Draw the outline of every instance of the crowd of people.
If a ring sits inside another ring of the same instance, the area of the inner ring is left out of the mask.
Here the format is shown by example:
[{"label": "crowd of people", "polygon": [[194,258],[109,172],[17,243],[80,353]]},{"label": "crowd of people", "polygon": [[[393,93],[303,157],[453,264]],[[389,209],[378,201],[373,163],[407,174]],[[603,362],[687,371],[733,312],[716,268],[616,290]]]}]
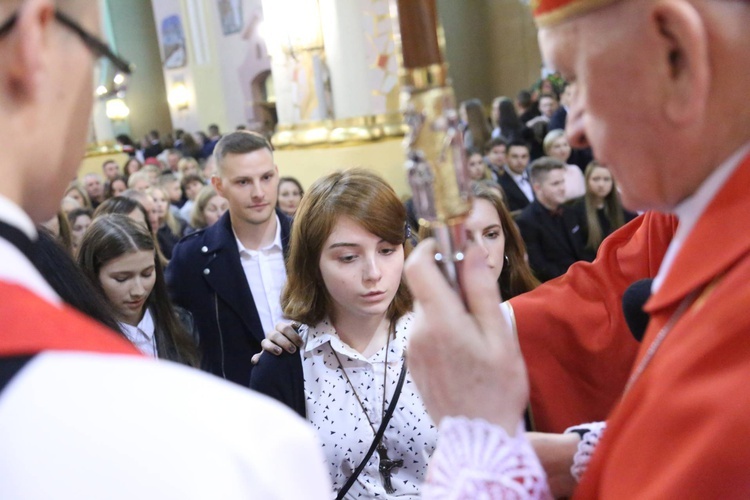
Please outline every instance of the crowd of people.
[{"label": "crowd of people", "polygon": [[505,96],[493,100],[488,118],[480,99],[471,99],[461,103],[460,112],[463,122],[467,174],[472,181],[488,185],[499,191],[518,224],[527,249],[529,262],[536,278],[543,282],[563,275],[572,264],[579,261],[593,261],[599,246],[604,238],[638,215],[623,208],[615,180],[607,167],[594,161],[590,148],[572,149],[564,132],[572,87],[554,78],[546,78],[534,85],[532,90],[519,91],[515,103]]},{"label": "crowd of people", "polygon": [[[748,216],[745,188],[750,179],[747,113],[724,114],[750,80],[735,70],[749,61],[746,30],[750,9],[745,3],[707,0],[579,2],[541,1],[534,4],[544,58],[574,84],[563,87],[552,77],[511,99],[495,98],[488,117],[476,98],[461,105],[468,174],[474,181],[458,295],[440,273],[436,244],[383,177],[357,167],[323,176],[306,188],[281,174],[268,139],[244,129],[222,135],[214,125],[200,147],[192,136],[165,150],[153,131],[122,167],[111,161],[66,188],[80,160],[70,150],[83,146],[92,100],[92,53],[125,68],[131,67],[98,40],[98,5],[84,0],[28,0],[18,5],[0,4],[1,112],[0,258],[0,485],[9,498],[89,497],[94,498],[399,498],[600,498],[747,497],[748,440],[744,416],[748,400],[738,389],[747,377],[746,332],[748,242],[735,225]],[[617,106],[631,85],[643,91],[629,106]],[[629,205],[648,211],[638,217],[622,207],[618,186]],[[52,98],[60,111],[57,120],[46,119]],[[627,312],[648,313],[640,328]],[[631,81],[610,77],[614,67],[633,77]],[[707,133],[715,134],[715,148],[704,148]],[[64,134],[72,142],[48,140]]]}]

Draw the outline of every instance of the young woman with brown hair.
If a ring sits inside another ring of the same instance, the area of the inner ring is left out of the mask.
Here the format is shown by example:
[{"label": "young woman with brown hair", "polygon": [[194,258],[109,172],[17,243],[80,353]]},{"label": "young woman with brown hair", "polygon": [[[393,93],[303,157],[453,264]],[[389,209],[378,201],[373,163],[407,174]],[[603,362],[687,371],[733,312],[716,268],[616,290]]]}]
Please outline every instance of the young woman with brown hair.
[{"label": "young woman with brown hair", "polygon": [[[303,340],[300,353],[262,357],[252,373],[251,387],[280,400],[308,419],[317,430],[322,440],[332,481],[339,493],[361,463],[365,464],[350,489],[347,498],[372,497],[418,496],[428,460],[437,439],[435,427],[430,419],[405,367],[405,350],[411,318],[412,300],[401,275],[408,244],[405,208],[391,187],[376,175],[360,168],[329,175],[317,181],[303,198],[292,231],[287,284],[282,296],[284,315],[296,323]],[[375,437],[395,397],[398,402],[381,440]],[[378,447],[368,460],[364,459],[370,447]],[[291,329],[281,323],[276,330]],[[403,372],[406,382],[399,387]]]}]

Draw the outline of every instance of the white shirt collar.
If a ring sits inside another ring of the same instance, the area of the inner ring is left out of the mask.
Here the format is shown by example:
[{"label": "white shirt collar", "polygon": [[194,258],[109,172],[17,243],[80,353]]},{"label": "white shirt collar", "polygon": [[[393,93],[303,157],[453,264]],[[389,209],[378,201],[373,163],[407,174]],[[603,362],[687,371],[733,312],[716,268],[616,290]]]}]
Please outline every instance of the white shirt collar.
[{"label": "white shirt collar", "polygon": [[[360,353],[356,351],[341,340],[338,335],[330,320],[327,317],[316,325],[312,327],[303,324],[299,332],[305,342],[302,350],[303,356],[309,353],[323,345],[330,342],[332,349],[351,358],[367,361]],[[395,330],[395,336],[390,343],[397,351],[405,349],[408,336],[409,327],[413,313],[408,313],[397,320]],[[371,361],[378,356],[378,352],[369,360]]]},{"label": "white shirt collar", "polygon": [[656,293],[664,282],[678,254],[695,225],[711,202],[750,151],[750,142],[739,149],[710,174],[695,192],[676,206],[673,211],[679,220],[679,225],[670,244],[657,274],[652,284],[652,293]]},{"label": "white shirt collar", "polygon": [[8,224],[13,226],[24,232],[30,239],[35,240],[37,239],[37,231],[33,222],[30,218],[18,205],[0,194],[0,219]]},{"label": "white shirt collar", "polygon": [[257,250],[250,250],[245,247],[237,236],[233,227],[232,229],[235,239],[237,243],[240,254],[244,252],[251,255],[260,251],[267,251],[272,249],[283,250],[281,239],[281,224],[277,213],[273,213],[276,219],[276,230],[274,239],[272,243],[265,247],[260,248]]},{"label": "white shirt collar", "polygon": [[529,181],[528,180],[528,178],[525,172],[521,174],[518,174],[511,170],[506,163],[503,167],[506,173],[510,175],[516,182],[517,183],[521,180]]},{"label": "white shirt collar", "polygon": [[146,308],[144,315],[139,324],[135,326],[124,323],[119,323],[121,328],[127,337],[132,340],[137,337],[139,333],[146,336],[149,340],[153,339],[155,332],[155,325],[150,310]]},{"label": "white shirt collar", "polygon": [[150,357],[158,358],[158,351],[155,338],[155,325],[149,309],[146,309],[143,317],[137,326],[134,326],[123,323],[119,323],[120,328],[128,340],[143,354]]}]

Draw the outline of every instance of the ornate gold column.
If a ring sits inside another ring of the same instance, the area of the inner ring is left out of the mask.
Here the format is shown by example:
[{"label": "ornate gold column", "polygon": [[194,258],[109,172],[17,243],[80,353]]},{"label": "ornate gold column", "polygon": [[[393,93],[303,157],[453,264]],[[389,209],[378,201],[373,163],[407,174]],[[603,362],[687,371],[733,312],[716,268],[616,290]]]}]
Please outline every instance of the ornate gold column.
[{"label": "ornate gold column", "polygon": [[406,145],[408,179],[413,195],[414,206],[420,225],[429,228],[438,243],[439,253],[434,257],[440,262],[448,280],[456,290],[460,291],[459,278],[466,239],[463,223],[471,208],[470,181],[464,155],[463,141],[458,119],[454,94],[447,77],[447,67],[441,51],[435,0],[391,0],[398,20],[398,38],[402,53],[404,70],[402,74],[403,106],[409,128]]}]

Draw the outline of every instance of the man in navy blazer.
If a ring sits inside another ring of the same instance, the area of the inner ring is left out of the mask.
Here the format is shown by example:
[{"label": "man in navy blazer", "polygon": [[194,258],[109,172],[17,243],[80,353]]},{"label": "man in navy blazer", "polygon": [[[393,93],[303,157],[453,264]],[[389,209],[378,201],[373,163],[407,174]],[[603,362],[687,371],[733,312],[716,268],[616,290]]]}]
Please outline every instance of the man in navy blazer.
[{"label": "man in navy blazer", "polygon": [[217,165],[217,175],[211,179],[216,190],[229,201],[229,209],[215,225],[186,237],[175,246],[166,274],[171,296],[175,303],[192,313],[199,331],[204,369],[230,381],[247,386],[252,368],[251,357],[261,350],[260,344],[265,335],[281,318],[280,295],[286,280],[284,256],[288,247],[291,220],[276,209],[279,175],[269,143],[260,135],[244,130],[225,135],[217,145],[214,153]]},{"label": "man in navy blazer", "polygon": [[582,222],[574,210],[564,205],[565,197],[565,165],[558,160],[548,157],[542,157],[533,162],[530,167],[530,176],[536,199],[523,210],[516,221],[526,245],[530,266],[540,281],[546,281],[557,277],[565,273],[570,265],[579,260],[586,260],[585,243],[582,236]]},{"label": "man in navy blazer", "polygon": [[504,166],[504,174],[499,178],[498,182],[504,191],[506,204],[511,212],[515,214],[526,207],[534,198],[533,190],[526,171],[528,165],[530,154],[529,146],[521,140],[510,142],[507,149],[506,162]]}]

